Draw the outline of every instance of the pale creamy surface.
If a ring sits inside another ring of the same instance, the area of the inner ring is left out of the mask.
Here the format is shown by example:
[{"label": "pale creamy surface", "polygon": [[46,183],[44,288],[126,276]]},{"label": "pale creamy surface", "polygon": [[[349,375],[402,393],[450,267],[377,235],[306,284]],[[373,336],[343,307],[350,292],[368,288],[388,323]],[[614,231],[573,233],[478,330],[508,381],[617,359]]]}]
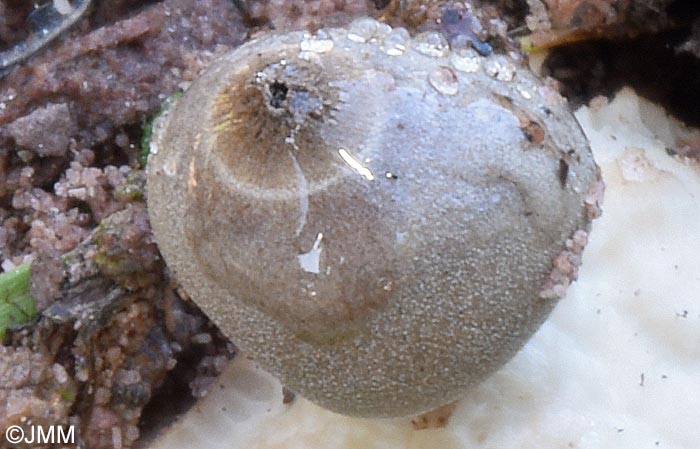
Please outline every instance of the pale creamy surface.
[{"label": "pale creamy surface", "polygon": [[445,429],[414,431],[408,419],[378,420],[347,418],[324,410],[299,397],[291,406],[282,405],[281,385],[243,358],[237,359],[219,381],[225,388],[218,388],[150,448],[320,449],[549,448],[658,448],[691,449],[700,447],[700,169],[665,154],[681,130],[662,110],[635,96],[630,90],[623,90],[611,104],[579,109],[577,117],[589,138],[607,186],[602,217],[595,221],[577,281],[527,346],[500,371],[464,396]]}]

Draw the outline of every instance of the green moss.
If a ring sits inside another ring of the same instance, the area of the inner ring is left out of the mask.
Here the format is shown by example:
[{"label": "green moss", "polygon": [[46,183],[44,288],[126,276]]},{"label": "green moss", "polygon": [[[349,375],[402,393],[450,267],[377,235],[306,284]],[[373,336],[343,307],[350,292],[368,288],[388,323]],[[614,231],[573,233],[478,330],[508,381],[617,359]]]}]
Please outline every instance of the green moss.
[{"label": "green moss", "polygon": [[98,235],[95,240],[97,247],[97,251],[95,255],[95,261],[97,265],[104,274],[109,275],[113,274],[119,271],[121,263],[120,259],[118,257],[110,256],[107,252],[103,247],[103,243]]},{"label": "green moss", "polygon": [[60,396],[62,400],[69,402],[74,402],[76,397],[76,395],[73,391],[65,389],[61,389],[60,391],[59,389],[59,396]]},{"label": "green moss", "polygon": [[145,168],[150,152],[150,144],[152,136],[154,121],[164,113],[176,100],[182,96],[183,92],[176,92],[166,99],[158,112],[143,122],[142,127],[141,149],[139,157],[139,162],[140,168]]},{"label": "green moss", "polygon": [[534,53],[541,49],[535,46],[535,45],[529,35],[524,37],[520,38],[520,47],[523,52],[528,53]]},{"label": "green moss", "polygon": [[95,261],[98,266],[100,266],[104,265],[108,262],[108,258],[107,257],[104,253],[97,253],[95,256]]},{"label": "green moss", "polygon": [[132,170],[126,174],[126,182],[115,190],[114,195],[117,200],[127,202],[132,202],[143,201],[145,194],[145,177],[142,171]]},{"label": "green moss", "polygon": [[26,263],[14,269],[0,275],[0,339],[4,338],[6,330],[9,326],[24,323],[33,319],[37,313],[34,301],[30,294],[30,263]]}]

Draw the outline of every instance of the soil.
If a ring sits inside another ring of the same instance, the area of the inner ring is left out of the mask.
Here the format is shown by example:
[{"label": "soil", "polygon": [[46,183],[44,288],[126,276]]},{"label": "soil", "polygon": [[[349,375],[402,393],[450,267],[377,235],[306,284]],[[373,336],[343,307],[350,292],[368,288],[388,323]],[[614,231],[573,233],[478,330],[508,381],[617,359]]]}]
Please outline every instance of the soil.
[{"label": "soil", "polygon": [[[520,51],[520,38],[526,35],[554,48],[544,65],[545,74],[559,81],[560,88],[575,106],[601,94],[611,95],[624,84],[632,84],[641,93],[661,103],[691,125],[700,126],[700,9],[689,2],[666,0],[651,1],[578,0],[561,3],[545,0],[500,0],[467,2],[450,0],[315,0],[169,0],[146,2],[131,0],[95,0],[90,12],[59,38],[20,64],[6,68],[0,74],[0,271],[8,271],[24,262],[32,262],[31,292],[40,313],[33,322],[9,330],[0,349],[0,429],[30,423],[74,425],[78,447],[97,449],[127,448],[183,411],[204,394],[236,351],[171,279],[151,235],[145,203],[145,187],[141,140],[148,124],[169,97],[185,88],[213,58],[262,33],[342,24],[359,15],[370,15],[413,32],[436,30],[443,32],[453,46],[468,45],[483,53],[503,52],[524,63],[526,55]],[[7,51],[33,35],[28,22],[32,4],[17,0],[0,0],[0,52]],[[668,151],[700,157],[700,137]]]}]

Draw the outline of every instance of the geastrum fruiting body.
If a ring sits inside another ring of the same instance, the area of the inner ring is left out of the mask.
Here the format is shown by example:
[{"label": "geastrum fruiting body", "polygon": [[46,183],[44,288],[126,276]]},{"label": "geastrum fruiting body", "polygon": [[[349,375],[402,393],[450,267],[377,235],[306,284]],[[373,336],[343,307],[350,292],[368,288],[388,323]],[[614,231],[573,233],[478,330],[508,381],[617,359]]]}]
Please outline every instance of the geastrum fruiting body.
[{"label": "geastrum fruiting body", "polygon": [[343,29],[273,34],[250,42],[216,60],[155,125],[148,179],[148,205],[157,242],[175,278],[222,331],[295,392],[334,411],[359,416],[403,416],[422,412],[449,403],[511,358],[543,322],[575,274],[591,220],[597,215],[601,183],[588,144],[565,101],[553,90],[503,56],[483,57],[469,50],[451,51],[439,34],[429,33],[412,38],[406,31],[363,18]]}]

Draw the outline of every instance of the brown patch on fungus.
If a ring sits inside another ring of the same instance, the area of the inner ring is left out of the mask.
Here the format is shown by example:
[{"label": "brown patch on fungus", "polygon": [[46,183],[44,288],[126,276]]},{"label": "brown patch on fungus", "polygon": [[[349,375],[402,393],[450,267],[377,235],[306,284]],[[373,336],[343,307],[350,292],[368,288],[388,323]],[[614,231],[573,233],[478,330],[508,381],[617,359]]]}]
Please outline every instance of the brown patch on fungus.
[{"label": "brown patch on fungus", "polygon": [[432,428],[444,428],[448,423],[450,418],[456,407],[457,403],[454,402],[420,415],[412,420],[411,423],[415,430],[422,430]]},{"label": "brown patch on fungus", "polygon": [[584,198],[584,202],[586,206],[587,215],[590,220],[597,218],[602,214],[602,205],[605,189],[605,183],[601,180],[597,180],[591,187]]},{"label": "brown patch on fungus", "polygon": [[587,242],[588,234],[582,230],[578,230],[566,242],[566,249],[562,251],[554,257],[552,264],[552,270],[549,275],[540,294],[541,299],[556,300],[564,297],[566,290],[570,283],[576,279],[578,274],[578,268],[581,263],[581,254]]}]

